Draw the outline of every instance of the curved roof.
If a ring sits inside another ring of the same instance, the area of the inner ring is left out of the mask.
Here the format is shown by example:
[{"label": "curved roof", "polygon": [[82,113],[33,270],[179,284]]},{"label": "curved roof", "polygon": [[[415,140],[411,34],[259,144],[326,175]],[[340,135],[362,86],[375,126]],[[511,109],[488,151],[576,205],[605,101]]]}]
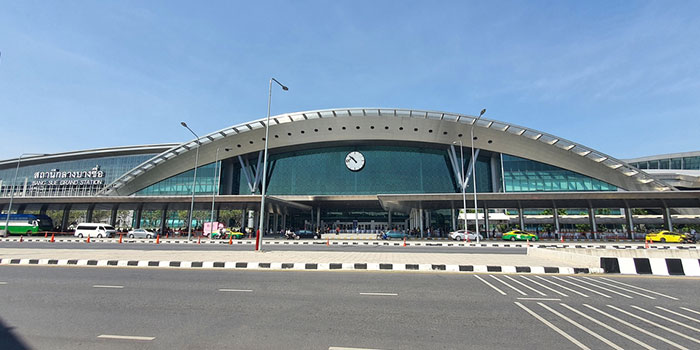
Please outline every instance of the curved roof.
[{"label": "curved roof", "polygon": [[674,158],[691,157],[696,157],[700,156],[700,151],[693,151],[689,152],[685,152],[666,154],[647,156],[624,160],[629,163],[643,162],[646,161],[661,160]]},{"label": "curved roof", "polygon": [[[625,163],[606,154],[554,135],[509,123],[466,115],[442,112],[404,109],[370,108],[341,108],[280,114],[270,118],[270,139],[268,147],[272,151],[294,146],[340,142],[404,141],[420,143],[442,144],[447,147],[458,140],[468,141],[470,128],[474,127],[475,148],[508,154],[538,161],[569,170],[601,180],[626,190],[657,191],[675,190],[674,188]],[[214,162],[217,149],[231,148],[224,158],[261,151],[264,146],[265,118],[225,128],[170,148],[145,162],[128,172],[103,189],[102,194],[128,195],[159,181],[193,168],[196,148],[200,148],[198,166]]]}]

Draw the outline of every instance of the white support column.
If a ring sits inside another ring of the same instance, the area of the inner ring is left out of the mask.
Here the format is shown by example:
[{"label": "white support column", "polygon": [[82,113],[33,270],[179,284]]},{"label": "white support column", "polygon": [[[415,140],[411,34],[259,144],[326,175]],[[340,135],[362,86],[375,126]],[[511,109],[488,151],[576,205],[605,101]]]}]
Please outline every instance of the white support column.
[{"label": "white support column", "polygon": [[423,219],[424,214],[423,209],[419,209],[419,227],[420,237],[423,238],[423,237],[424,217]]},{"label": "white support column", "polygon": [[485,238],[489,238],[490,237],[490,233],[491,231],[489,227],[489,219],[488,215],[489,211],[488,206],[484,205],[483,211],[484,213],[484,231],[485,231],[483,235]]}]

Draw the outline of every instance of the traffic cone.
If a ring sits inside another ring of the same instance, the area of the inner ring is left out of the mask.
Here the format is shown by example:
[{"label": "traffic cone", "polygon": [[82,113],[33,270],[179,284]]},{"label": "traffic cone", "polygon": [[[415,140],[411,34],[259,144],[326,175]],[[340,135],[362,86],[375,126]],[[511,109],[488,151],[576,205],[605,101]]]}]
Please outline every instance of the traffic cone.
[{"label": "traffic cone", "polygon": [[471,242],[469,237],[470,236],[466,235],[466,240],[469,244]]},{"label": "traffic cone", "polygon": [[49,237],[46,235],[48,235],[48,231],[46,231],[45,234],[45,238]]},{"label": "traffic cone", "polygon": [[198,238],[198,243],[197,244],[199,245],[201,241],[201,237]]},{"label": "traffic cone", "polygon": [[20,236],[20,238],[19,242],[23,242],[23,236]]},{"label": "traffic cone", "polygon": [[563,243],[564,243],[564,238],[563,234],[560,234],[560,242]]},{"label": "traffic cone", "polygon": [[648,241],[645,237],[645,249],[649,249],[649,239]]},{"label": "traffic cone", "polygon": [[327,238],[327,240],[326,245],[329,246],[329,238]]},{"label": "traffic cone", "polygon": [[121,233],[120,235],[119,244],[122,244],[123,235]]},{"label": "traffic cone", "polygon": [[52,235],[50,241],[51,243],[55,242],[55,233],[52,233]]},{"label": "traffic cone", "polygon": [[157,235],[156,244],[159,244],[160,236],[161,235]]},{"label": "traffic cone", "polygon": [[232,245],[233,236],[231,233],[229,241],[229,245]]},{"label": "traffic cone", "polygon": [[406,247],[406,237],[404,237],[403,247]]},{"label": "traffic cone", "polygon": [[87,239],[87,241],[85,242],[90,243],[90,237],[88,234]]}]

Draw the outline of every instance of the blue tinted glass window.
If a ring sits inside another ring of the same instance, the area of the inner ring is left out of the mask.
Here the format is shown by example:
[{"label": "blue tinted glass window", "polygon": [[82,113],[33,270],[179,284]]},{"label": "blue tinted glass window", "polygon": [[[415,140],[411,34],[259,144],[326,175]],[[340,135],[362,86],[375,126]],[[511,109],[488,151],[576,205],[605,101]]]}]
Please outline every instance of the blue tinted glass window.
[{"label": "blue tinted glass window", "polygon": [[[135,193],[138,196],[155,196],[178,195],[192,195],[192,186],[194,174],[194,170],[189,170],[149,186]],[[215,176],[215,164],[211,163],[197,168],[195,187],[195,195],[211,195],[215,189],[217,176]],[[217,165],[217,171],[221,168]]]},{"label": "blue tinted glass window", "polygon": [[617,191],[616,187],[605,182],[583,175],[570,171],[542,163],[509,155],[503,154],[503,172],[506,192],[532,192],[541,191],[545,192],[568,191]]}]

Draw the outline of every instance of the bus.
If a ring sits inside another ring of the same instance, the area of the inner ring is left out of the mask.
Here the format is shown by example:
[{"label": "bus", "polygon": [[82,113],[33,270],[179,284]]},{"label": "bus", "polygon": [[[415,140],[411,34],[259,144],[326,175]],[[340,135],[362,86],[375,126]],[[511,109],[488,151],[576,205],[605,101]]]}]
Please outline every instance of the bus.
[{"label": "bus", "polygon": [[11,214],[9,221],[9,230],[5,230],[5,226],[7,218],[7,214],[0,214],[0,232],[5,238],[8,234],[21,235],[31,235],[40,232],[49,231],[53,231],[53,224],[52,220],[49,216],[40,214]]}]

